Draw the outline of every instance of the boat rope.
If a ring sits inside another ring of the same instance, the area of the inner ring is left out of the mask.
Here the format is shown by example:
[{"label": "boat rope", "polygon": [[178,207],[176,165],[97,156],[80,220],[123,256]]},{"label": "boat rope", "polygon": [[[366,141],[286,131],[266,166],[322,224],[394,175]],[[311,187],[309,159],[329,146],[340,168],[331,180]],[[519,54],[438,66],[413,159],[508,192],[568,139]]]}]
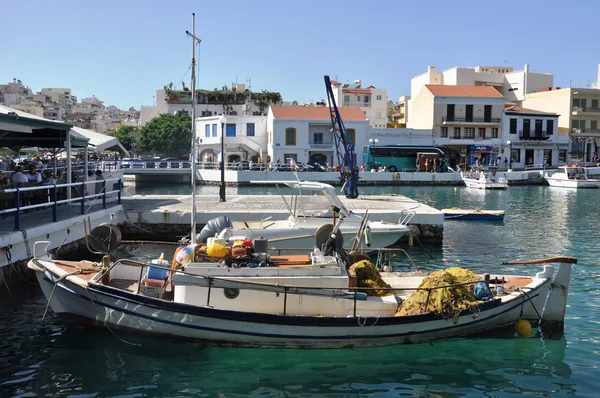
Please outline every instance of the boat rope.
[{"label": "boat rope", "polygon": [[59,282],[66,278],[66,277],[77,274],[82,272],[82,271],[78,269],[76,270],[71,272],[63,275],[54,281],[53,282],[54,285],[50,295],[49,296],[48,301],[46,305],[45,310],[42,317],[42,321],[44,320],[49,308],[49,307],[57,286],[58,286]]},{"label": "boat rope", "polygon": [[92,303],[99,319],[101,319],[103,323],[111,333],[112,334],[123,343],[135,346],[137,346],[141,347],[141,344],[135,343],[130,342],[125,340],[116,334],[110,327],[106,321],[101,315],[97,307],[95,302],[91,296],[87,287],[84,288],[88,297]]},{"label": "boat rope", "polygon": [[26,230],[24,229],[19,231],[23,234],[23,236],[25,248],[26,248],[27,258],[31,258],[32,257],[28,239]]}]

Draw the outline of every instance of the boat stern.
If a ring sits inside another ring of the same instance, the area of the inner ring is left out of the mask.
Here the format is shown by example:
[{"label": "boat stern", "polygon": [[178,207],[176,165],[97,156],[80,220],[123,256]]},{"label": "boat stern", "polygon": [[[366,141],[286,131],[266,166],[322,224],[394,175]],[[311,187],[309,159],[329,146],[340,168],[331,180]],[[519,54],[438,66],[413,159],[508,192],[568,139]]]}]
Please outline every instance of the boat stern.
[{"label": "boat stern", "polygon": [[551,284],[550,289],[551,289],[542,315],[542,324],[549,327],[558,327],[562,329],[566,313],[567,302],[572,265],[577,263],[577,259],[570,257],[564,257],[561,261],[557,272]]}]

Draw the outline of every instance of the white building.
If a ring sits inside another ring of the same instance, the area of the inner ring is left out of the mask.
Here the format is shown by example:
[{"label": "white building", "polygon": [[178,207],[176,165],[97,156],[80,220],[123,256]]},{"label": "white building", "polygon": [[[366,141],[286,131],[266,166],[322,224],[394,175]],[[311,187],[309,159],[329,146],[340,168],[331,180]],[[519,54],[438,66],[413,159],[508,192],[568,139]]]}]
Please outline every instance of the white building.
[{"label": "white building", "polygon": [[103,101],[100,100],[94,96],[91,97],[85,98],[84,97],[81,101],[82,104],[88,104],[100,107],[103,107],[104,105]]},{"label": "white building", "polygon": [[43,117],[47,119],[54,120],[63,120],[63,109],[61,105],[57,103],[51,102],[44,104],[44,112],[43,110],[44,115]]},{"label": "white building", "polygon": [[373,85],[362,89],[362,84],[360,80],[356,80],[353,84],[345,84],[335,81],[331,81],[334,98],[338,107],[359,107],[365,114],[370,121],[370,127],[375,128],[379,128],[386,129],[388,121],[388,103],[387,90],[383,88],[375,88]]},{"label": "white building", "polygon": [[[521,105],[527,93],[538,92],[553,86],[553,74],[546,73],[531,72],[527,63],[522,71],[514,71],[513,67],[501,66],[480,66],[467,68],[461,67],[454,67],[438,73],[435,66],[429,66],[426,72],[411,79],[411,98],[415,98],[425,85],[491,86],[496,88],[506,100],[514,105]],[[409,128],[412,111],[407,112]]]},{"label": "white building", "polygon": [[40,94],[45,96],[52,102],[58,103],[66,113],[71,113],[72,109],[77,102],[77,98],[71,95],[71,88],[42,88]]},{"label": "white building", "polygon": [[559,135],[559,114],[539,111],[516,106],[505,108],[503,118],[503,155],[509,162],[509,166],[514,169],[539,168],[555,167],[566,163],[568,158],[569,140],[568,135]]},{"label": "white building", "polygon": [[239,160],[245,160],[262,161],[267,152],[267,116],[250,116],[224,115],[222,116],[214,116],[200,117],[196,119],[196,135],[198,144],[199,162],[210,162],[219,161],[221,157],[221,141],[222,137],[226,156],[226,162],[233,162]]},{"label": "white building", "polygon": [[[279,159],[283,163],[293,159],[304,163],[337,164],[335,144],[332,128],[329,108],[322,106],[272,106],[269,111],[267,122],[267,131],[268,137],[267,142],[269,159],[274,160]],[[360,108],[354,107],[341,107],[339,110],[346,129],[349,144],[353,144],[361,151],[368,139],[367,134],[369,127],[369,120]],[[358,153],[356,159],[360,159],[363,153]]]},{"label": "white building", "polygon": [[25,100],[33,95],[32,90],[22,84],[21,80],[13,79],[13,82],[10,82],[4,85],[0,85],[0,104],[3,104],[9,107],[13,107],[18,104]]},{"label": "white building", "polygon": [[34,101],[22,101],[19,105],[15,105],[14,108],[37,116],[40,117],[44,117],[44,109],[41,103]]}]

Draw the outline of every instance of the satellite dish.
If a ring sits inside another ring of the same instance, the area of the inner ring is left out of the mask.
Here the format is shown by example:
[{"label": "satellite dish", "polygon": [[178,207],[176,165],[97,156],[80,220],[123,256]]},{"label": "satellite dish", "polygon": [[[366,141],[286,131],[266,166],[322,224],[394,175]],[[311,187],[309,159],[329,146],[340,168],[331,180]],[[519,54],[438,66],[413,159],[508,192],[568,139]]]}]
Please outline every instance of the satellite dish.
[{"label": "satellite dish", "polygon": [[[329,239],[334,229],[332,224],[325,224],[318,228],[315,234],[315,243],[318,249],[322,249],[325,245]],[[336,243],[335,247],[338,249],[342,249],[344,240],[341,231],[338,230],[336,233]]]},{"label": "satellite dish", "polygon": [[122,235],[120,229],[116,226],[110,223],[102,223],[91,231],[87,239],[88,245],[88,249],[93,252],[106,254],[116,250],[122,239]]}]

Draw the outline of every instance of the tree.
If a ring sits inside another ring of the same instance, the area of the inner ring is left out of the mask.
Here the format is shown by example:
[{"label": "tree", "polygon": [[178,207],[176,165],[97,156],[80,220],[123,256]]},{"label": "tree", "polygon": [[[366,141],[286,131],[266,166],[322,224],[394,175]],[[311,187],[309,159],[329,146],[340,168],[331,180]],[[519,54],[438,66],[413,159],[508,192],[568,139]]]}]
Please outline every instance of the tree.
[{"label": "tree", "polygon": [[191,118],[187,113],[179,112],[175,114],[164,114],[154,118],[146,125],[140,134],[138,141],[138,148],[142,151],[151,151],[161,153],[166,156],[179,157],[186,156],[190,153],[191,145]]},{"label": "tree", "polygon": [[121,126],[116,130],[109,132],[108,131],[108,135],[112,136],[118,139],[125,149],[129,151],[133,148],[137,146],[138,135],[139,131],[136,126]]}]

